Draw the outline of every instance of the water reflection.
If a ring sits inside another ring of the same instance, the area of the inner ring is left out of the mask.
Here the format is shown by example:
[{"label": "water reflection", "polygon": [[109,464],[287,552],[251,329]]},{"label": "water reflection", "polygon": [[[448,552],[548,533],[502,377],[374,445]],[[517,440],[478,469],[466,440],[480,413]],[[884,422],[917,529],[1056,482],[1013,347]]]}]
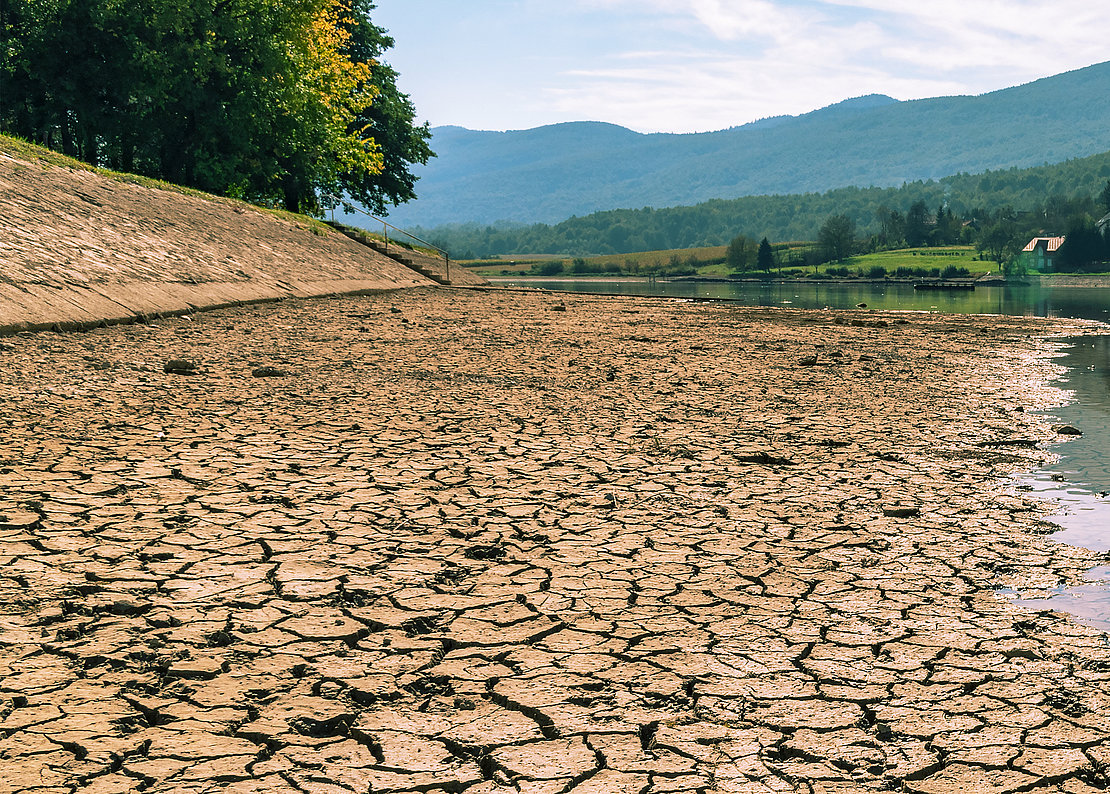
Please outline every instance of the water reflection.
[{"label": "water reflection", "polygon": [[1051,597],[1044,599],[1020,599],[1014,590],[1003,590],[1000,594],[1011,599],[1017,605],[1030,609],[1038,610],[1049,609],[1068,613],[1079,618],[1084,622],[1110,633],[1110,566],[1099,566],[1089,570],[1085,576],[1091,583],[1067,588],[1057,588]]},{"label": "water reflection", "polygon": [[852,308],[861,303],[878,310],[927,311],[952,313],[1081,318],[1110,321],[1110,287],[977,286],[974,290],[915,290],[909,283],[731,282],[651,281],[644,279],[491,279],[492,283],[504,286],[533,287],[552,290],[625,295],[646,295],[732,301],[751,306],[780,306],[803,309]]},{"label": "water reflection", "polygon": [[[1098,551],[1110,551],[1110,458],[1105,454],[1110,433],[1110,336],[1073,338],[1065,356],[1057,361],[1068,368],[1065,377],[1055,384],[1074,393],[1071,402],[1050,412],[1049,417],[1054,423],[1073,425],[1084,434],[1059,444],[1053,449],[1061,458],[1050,468],[1019,478],[1020,485],[1045,498],[1054,500],[1060,510],[1048,519],[1061,528],[1052,537],[1057,541]],[[1098,567],[1088,573],[1089,584],[1059,589],[1046,599],[1014,599],[1024,607],[1064,611],[1105,630],[1110,628],[1110,568]]]}]

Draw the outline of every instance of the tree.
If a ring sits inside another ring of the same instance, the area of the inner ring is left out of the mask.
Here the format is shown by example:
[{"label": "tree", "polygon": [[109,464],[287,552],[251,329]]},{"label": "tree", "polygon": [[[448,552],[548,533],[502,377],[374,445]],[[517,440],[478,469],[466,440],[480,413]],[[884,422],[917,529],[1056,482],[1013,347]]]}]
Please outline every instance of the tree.
[{"label": "tree", "polygon": [[977,245],[981,254],[986,253],[991,260],[997,263],[1001,272],[1003,263],[1018,252],[1016,241],[1016,226],[1012,221],[1001,218],[984,230]]},{"label": "tree", "polygon": [[750,270],[756,253],[754,241],[741,234],[734,237],[727,246],[725,260],[730,269],[735,272],[745,272]]},{"label": "tree", "polygon": [[1101,269],[1098,264],[1108,258],[1106,239],[1097,229],[1093,220],[1089,217],[1081,217],[1073,220],[1068,229],[1066,237],[1057,254],[1057,268],[1066,271],[1088,271]]},{"label": "tree", "polygon": [[757,256],[757,269],[769,272],[774,264],[773,252],[771,246],[767,237],[763,237],[759,245]]},{"label": "tree", "polygon": [[910,247],[917,247],[923,245],[926,241],[928,233],[928,209],[926,204],[922,199],[911,205],[905,220],[905,242]]},{"label": "tree", "polygon": [[905,234],[905,217],[896,210],[891,210],[883,203],[876,211],[876,217],[880,224],[879,243],[882,248],[896,248],[904,244]]},{"label": "tree", "polygon": [[0,123],[2,129],[90,162],[161,178],[213,192],[299,210],[316,210],[320,191],[336,193],[347,188],[374,207],[412,197],[412,177],[406,166],[428,158],[428,127],[413,127],[411,102],[395,88],[396,72],[376,60],[393,41],[367,19],[372,2],[365,0],[303,0],[59,0],[28,2],[1,1],[3,10]]},{"label": "tree", "polygon": [[842,261],[853,254],[856,243],[856,231],[855,222],[845,214],[837,214],[829,217],[820,228],[818,236],[818,242],[825,255],[827,261]]},{"label": "tree", "polygon": [[1110,179],[1108,179],[1106,184],[1099,195],[1099,202],[1102,208],[1105,212],[1110,213]]},{"label": "tree", "polygon": [[348,53],[353,61],[371,63],[370,80],[377,92],[372,103],[353,123],[367,127],[371,136],[383,152],[382,170],[377,173],[348,173],[341,176],[344,189],[351,198],[376,213],[386,214],[388,204],[397,205],[414,199],[417,177],[412,173],[411,165],[425,164],[434,154],[429,145],[432,133],[426,121],[423,125],[415,125],[415,108],[409,97],[398,90],[396,82],[399,73],[381,60],[383,53],[394,46],[394,39],[370,21],[370,13],[375,6],[370,0],[354,0],[354,11]]}]

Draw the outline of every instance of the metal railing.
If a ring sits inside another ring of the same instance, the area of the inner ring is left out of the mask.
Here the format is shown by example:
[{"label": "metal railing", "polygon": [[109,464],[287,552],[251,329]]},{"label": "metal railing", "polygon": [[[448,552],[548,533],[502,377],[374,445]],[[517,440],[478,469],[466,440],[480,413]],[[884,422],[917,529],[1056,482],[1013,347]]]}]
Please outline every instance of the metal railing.
[{"label": "metal railing", "polygon": [[321,194],[322,199],[332,202],[328,208],[331,214],[331,221],[335,223],[334,212],[336,207],[342,205],[345,210],[357,212],[383,225],[383,235],[386,252],[388,252],[389,240],[389,228],[414,241],[421,245],[439,252],[444,257],[445,267],[445,280],[450,283],[450,257],[447,251],[392,224],[333,194]]}]

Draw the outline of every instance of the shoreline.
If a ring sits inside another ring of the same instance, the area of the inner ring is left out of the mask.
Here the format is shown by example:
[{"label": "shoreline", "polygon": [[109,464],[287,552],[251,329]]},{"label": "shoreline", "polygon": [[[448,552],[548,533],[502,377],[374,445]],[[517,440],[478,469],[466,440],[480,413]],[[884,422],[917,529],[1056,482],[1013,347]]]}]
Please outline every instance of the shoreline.
[{"label": "shoreline", "polygon": [[518,275],[490,275],[485,276],[493,284],[508,281],[585,281],[602,283],[619,282],[649,283],[654,281],[704,283],[839,284],[879,284],[956,283],[990,287],[1003,286],[1023,287],[1036,286],[1043,288],[1061,287],[1104,288],[1110,287],[1110,275],[1055,274],[1029,275],[1019,280],[1009,281],[992,274],[976,278],[896,278],[892,277],[876,278],[814,278],[810,277],[784,278],[773,277],[765,278],[747,277],[743,278],[702,276],[657,276],[572,275],[562,274],[552,276]]},{"label": "shoreline", "polygon": [[[1040,502],[1002,487],[1006,474],[1037,467],[1054,432],[1033,412],[1059,403],[1047,339],[1098,329],[1087,321],[788,309],[523,291],[418,289],[370,296],[280,302],[76,333],[21,334],[0,341],[0,414],[8,441],[0,469],[0,788],[144,785],[147,792],[199,791],[218,778],[231,791],[308,791],[323,781],[352,790],[555,791],[809,791],[1100,791],[1110,753],[1110,652],[1101,633],[1054,613],[1019,611],[995,592],[1019,583],[1025,593],[1077,582],[1099,556],[1046,539]],[[193,359],[197,375],[164,374],[168,359]],[[269,365],[285,376],[251,376]]]}]

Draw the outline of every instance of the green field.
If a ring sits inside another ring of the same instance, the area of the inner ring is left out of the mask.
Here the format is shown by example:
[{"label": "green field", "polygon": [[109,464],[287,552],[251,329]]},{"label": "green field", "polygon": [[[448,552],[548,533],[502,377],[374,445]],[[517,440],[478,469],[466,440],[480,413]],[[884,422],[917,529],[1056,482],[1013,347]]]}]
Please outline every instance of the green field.
[{"label": "green field", "polygon": [[997,265],[989,261],[980,261],[974,246],[947,246],[934,248],[919,248],[884,251],[854,257],[843,264],[857,271],[868,271],[871,267],[880,266],[885,268],[889,274],[894,274],[900,267],[917,269],[924,268],[944,268],[950,266],[967,268],[972,274],[980,274],[997,269]]},{"label": "green field", "polygon": [[[718,277],[759,277],[766,274],[756,271],[736,274],[724,261],[726,245],[579,258],[539,256],[470,261],[461,264],[487,276],[526,275],[570,277],[656,275]],[[980,261],[974,246],[952,246],[893,250],[855,256],[845,261],[822,264],[816,268],[799,266],[798,262],[814,243],[793,242],[774,245],[776,260],[784,263],[774,268],[769,275],[773,277],[894,277],[909,278],[979,276],[998,268],[993,262]]]}]

